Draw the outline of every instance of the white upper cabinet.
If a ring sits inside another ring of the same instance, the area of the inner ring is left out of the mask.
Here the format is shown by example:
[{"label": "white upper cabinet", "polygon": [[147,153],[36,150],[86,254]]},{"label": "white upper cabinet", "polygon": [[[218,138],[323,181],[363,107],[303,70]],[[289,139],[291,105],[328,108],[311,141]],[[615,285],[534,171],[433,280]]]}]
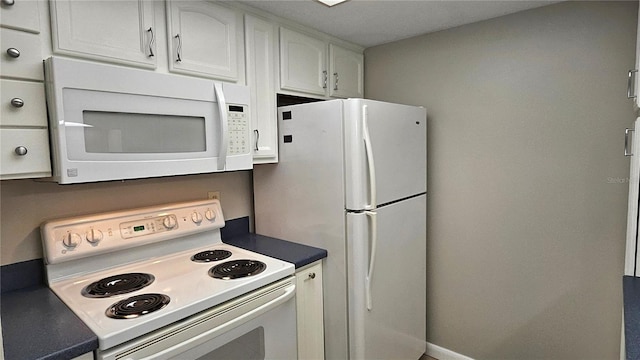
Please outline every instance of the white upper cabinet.
[{"label": "white upper cabinet", "polygon": [[254,163],[263,163],[278,162],[278,142],[275,86],[276,60],[276,51],[277,41],[275,24],[250,15],[245,15],[245,45],[246,67],[246,81],[250,89],[251,101],[252,146],[254,159]]},{"label": "white upper cabinet", "polygon": [[157,33],[154,18],[154,2],[149,0],[89,1],[65,0],[50,1],[53,49],[54,53],[70,55],[105,61],[130,65],[155,68],[156,64],[155,37]]},{"label": "white upper cabinet", "polygon": [[280,32],[280,89],[325,96],[328,83],[327,54],[327,46],[326,42],[312,37],[289,30],[281,27]]},{"label": "white upper cabinet", "polygon": [[289,93],[293,92],[297,95],[317,95],[321,97],[363,97],[364,58],[361,52],[357,52],[319,39],[284,28],[280,28],[280,89]]},{"label": "white upper cabinet", "polygon": [[169,47],[169,71],[219,79],[235,82],[239,81],[239,61],[243,62],[243,39],[242,14],[238,12],[207,1],[167,1],[167,20]]},{"label": "white upper cabinet", "polygon": [[364,95],[363,85],[364,69],[364,59],[363,54],[343,48],[334,44],[329,44],[330,62],[330,96],[334,97],[355,98],[362,98]]}]

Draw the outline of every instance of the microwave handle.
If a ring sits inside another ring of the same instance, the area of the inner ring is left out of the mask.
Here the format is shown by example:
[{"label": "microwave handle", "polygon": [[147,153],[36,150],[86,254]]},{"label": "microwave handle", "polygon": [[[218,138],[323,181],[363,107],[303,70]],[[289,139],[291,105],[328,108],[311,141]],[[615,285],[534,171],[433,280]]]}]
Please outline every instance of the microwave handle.
[{"label": "microwave handle", "polygon": [[226,158],[228,145],[228,114],[226,110],[226,103],[222,89],[222,85],[218,83],[214,83],[214,89],[217,100],[220,119],[221,125],[220,145],[220,149],[218,157],[218,170],[224,170],[226,162]]}]

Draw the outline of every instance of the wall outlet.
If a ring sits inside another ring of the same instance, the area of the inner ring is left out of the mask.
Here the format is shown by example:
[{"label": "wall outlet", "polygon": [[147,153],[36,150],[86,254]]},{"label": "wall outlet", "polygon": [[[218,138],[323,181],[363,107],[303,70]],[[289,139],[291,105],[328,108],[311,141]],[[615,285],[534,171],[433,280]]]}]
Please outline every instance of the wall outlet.
[{"label": "wall outlet", "polygon": [[220,200],[220,192],[218,191],[210,191],[206,194],[208,194],[208,199],[213,199]]}]

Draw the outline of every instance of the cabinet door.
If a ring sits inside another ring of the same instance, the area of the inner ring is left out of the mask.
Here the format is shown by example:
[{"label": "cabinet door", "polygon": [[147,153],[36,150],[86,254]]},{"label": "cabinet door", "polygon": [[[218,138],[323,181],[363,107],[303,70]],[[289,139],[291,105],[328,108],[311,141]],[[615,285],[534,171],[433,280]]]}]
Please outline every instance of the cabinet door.
[{"label": "cabinet door", "polygon": [[296,296],[297,316],[298,338],[298,359],[305,360],[320,360],[324,359],[324,326],[323,317],[324,313],[323,308],[322,262],[318,261],[305,269],[300,270],[296,274]]},{"label": "cabinet door", "polygon": [[54,53],[64,54],[117,63],[154,68],[156,64],[155,36],[157,32],[154,21],[152,0],[89,1],[57,0],[50,2],[51,14],[53,49]]},{"label": "cabinet door", "polygon": [[364,63],[363,54],[343,48],[330,43],[330,96],[335,97],[343,97],[360,98],[364,97],[363,83],[364,69]]},{"label": "cabinet door", "polygon": [[327,63],[327,46],[325,42],[281,27],[280,32],[280,85],[281,89],[325,96],[328,80]]},{"label": "cabinet door", "polygon": [[242,20],[241,15],[233,10],[205,1],[168,1],[167,6],[170,58],[169,67],[170,71],[226,80],[238,81],[238,59],[243,57],[238,56],[239,45],[242,41]]},{"label": "cabinet door", "polygon": [[48,136],[48,131],[45,129],[3,129],[0,129],[0,180],[11,179],[43,177],[51,176],[51,171]]},{"label": "cabinet door", "polygon": [[0,18],[0,24],[5,27],[25,31],[36,33],[40,33],[40,14],[38,8],[38,1],[30,1],[4,1],[1,3]]},{"label": "cabinet door", "polygon": [[0,79],[0,126],[25,127],[47,127],[47,121],[44,84],[39,82],[30,82],[5,79]]},{"label": "cabinet door", "polygon": [[40,35],[10,29],[0,28],[0,40],[2,55],[0,58],[0,75],[15,78],[34,80],[44,80]]},{"label": "cabinet door", "polygon": [[254,163],[278,162],[278,149],[275,83],[274,73],[277,69],[275,65],[275,29],[273,24],[249,15],[245,15],[245,45],[246,67],[246,79],[251,93],[251,104],[252,142]]}]

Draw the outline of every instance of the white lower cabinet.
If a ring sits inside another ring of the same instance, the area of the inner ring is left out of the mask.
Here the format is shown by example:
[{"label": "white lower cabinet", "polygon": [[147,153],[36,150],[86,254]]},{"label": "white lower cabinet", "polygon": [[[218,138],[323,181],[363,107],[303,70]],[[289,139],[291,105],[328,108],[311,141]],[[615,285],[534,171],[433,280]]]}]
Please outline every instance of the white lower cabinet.
[{"label": "white lower cabinet", "polygon": [[322,261],[320,260],[300,269],[296,273],[296,293],[298,349],[298,359],[303,360],[317,360],[324,359],[324,323],[323,292]]},{"label": "white lower cabinet", "polygon": [[245,14],[245,39],[246,75],[247,84],[250,89],[251,102],[250,106],[252,130],[252,144],[254,164],[278,162],[278,141],[275,84],[276,61],[275,52],[277,42],[276,29],[273,23]]}]

